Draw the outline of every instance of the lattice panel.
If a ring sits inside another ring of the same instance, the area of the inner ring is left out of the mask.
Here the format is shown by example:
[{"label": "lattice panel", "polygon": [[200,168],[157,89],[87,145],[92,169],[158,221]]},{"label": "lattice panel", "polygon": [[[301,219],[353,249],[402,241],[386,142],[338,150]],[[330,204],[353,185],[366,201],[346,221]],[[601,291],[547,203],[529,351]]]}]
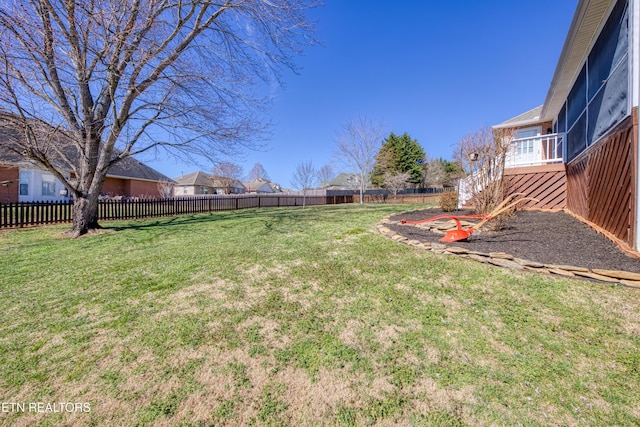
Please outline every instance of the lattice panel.
[{"label": "lattice panel", "polygon": [[589,215],[588,193],[587,164],[588,157],[567,166],[567,206],[570,211],[586,219]]},{"label": "lattice panel", "polygon": [[566,206],[566,175],[564,171],[549,171],[545,172],[530,172],[505,176],[505,195],[517,193],[522,193],[526,197],[532,197],[538,200],[538,202],[529,201],[522,207],[526,208],[549,209],[564,209]]},{"label": "lattice panel", "polygon": [[630,128],[614,135],[609,141],[601,146],[589,156],[588,166],[589,190],[589,214],[588,219],[628,243],[631,229],[631,203],[632,197],[631,190],[632,167],[631,144],[632,138]]},{"label": "lattice panel", "polygon": [[610,233],[630,246],[634,247],[635,183],[636,172],[634,167],[636,160],[634,130],[637,129],[630,118],[621,123],[605,140],[600,142],[567,166],[567,207],[574,213],[590,221]]}]

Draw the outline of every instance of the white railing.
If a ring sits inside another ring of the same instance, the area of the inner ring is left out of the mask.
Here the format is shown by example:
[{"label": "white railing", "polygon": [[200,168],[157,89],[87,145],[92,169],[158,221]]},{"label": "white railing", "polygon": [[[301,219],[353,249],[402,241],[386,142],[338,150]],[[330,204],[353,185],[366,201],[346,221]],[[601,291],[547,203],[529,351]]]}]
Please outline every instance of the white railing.
[{"label": "white railing", "polygon": [[564,138],[564,134],[548,134],[531,137],[515,139],[511,142],[505,163],[505,168],[511,168],[515,167],[541,165],[549,163],[558,163],[563,161]]},{"label": "white railing", "polygon": [[[548,134],[531,137],[514,139],[511,143],[505,159],[504,168],[510,168],[541,165],[552,163],[562,163],[564,146],[565,134]],[[472,196],[474,183],[473,176],[469,175],[459,181],[458,188],[458,203],[460,208],[470,200]],[[482,191],[480,180],[477,177],[475,181],[476,192]]]}]

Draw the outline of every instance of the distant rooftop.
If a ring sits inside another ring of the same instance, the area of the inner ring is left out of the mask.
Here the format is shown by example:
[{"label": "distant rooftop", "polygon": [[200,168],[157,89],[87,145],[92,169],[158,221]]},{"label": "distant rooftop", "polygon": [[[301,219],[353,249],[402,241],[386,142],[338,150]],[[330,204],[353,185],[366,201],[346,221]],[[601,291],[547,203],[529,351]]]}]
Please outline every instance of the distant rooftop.
[{"label": "distant rooftop", "polygon": [[211,186],[212,184],[211,176],[209,174],[199,171],[188,174],[173,179],[177,185],[200,186]]}]

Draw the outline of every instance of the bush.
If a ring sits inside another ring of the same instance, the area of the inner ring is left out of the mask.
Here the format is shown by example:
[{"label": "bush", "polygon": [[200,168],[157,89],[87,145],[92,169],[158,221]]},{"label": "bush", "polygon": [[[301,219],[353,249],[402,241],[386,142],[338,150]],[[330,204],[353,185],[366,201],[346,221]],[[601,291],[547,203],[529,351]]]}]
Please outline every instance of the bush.
[{"label": "bush", "polygon": [[450,212],[456,210],[458,200],[457,193],[453,191],[449,191],[441,194],[440,196],[439,205],[441,209],[445,212]]},{"label": "bush", "polygon": [[499,231],[503,229],[507,223],[515,217],[515,212],[516,210],[514,206],[508,210],[500,214],[492,219],[486,224],[485,228],[490,231]]}]

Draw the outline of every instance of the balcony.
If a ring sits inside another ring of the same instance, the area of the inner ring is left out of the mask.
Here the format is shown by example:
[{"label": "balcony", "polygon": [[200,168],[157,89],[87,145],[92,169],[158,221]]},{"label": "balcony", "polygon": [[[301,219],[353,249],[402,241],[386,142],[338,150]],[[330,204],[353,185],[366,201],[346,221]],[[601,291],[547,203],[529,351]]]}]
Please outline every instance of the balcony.
[{"label": "balcony", "polygon": [[543,165],[551,163],[563,163],[563,155],[565,134],[548,134],[516,139],[511,142],[505,162],[505,168],[512,168],[519,167]]}]

